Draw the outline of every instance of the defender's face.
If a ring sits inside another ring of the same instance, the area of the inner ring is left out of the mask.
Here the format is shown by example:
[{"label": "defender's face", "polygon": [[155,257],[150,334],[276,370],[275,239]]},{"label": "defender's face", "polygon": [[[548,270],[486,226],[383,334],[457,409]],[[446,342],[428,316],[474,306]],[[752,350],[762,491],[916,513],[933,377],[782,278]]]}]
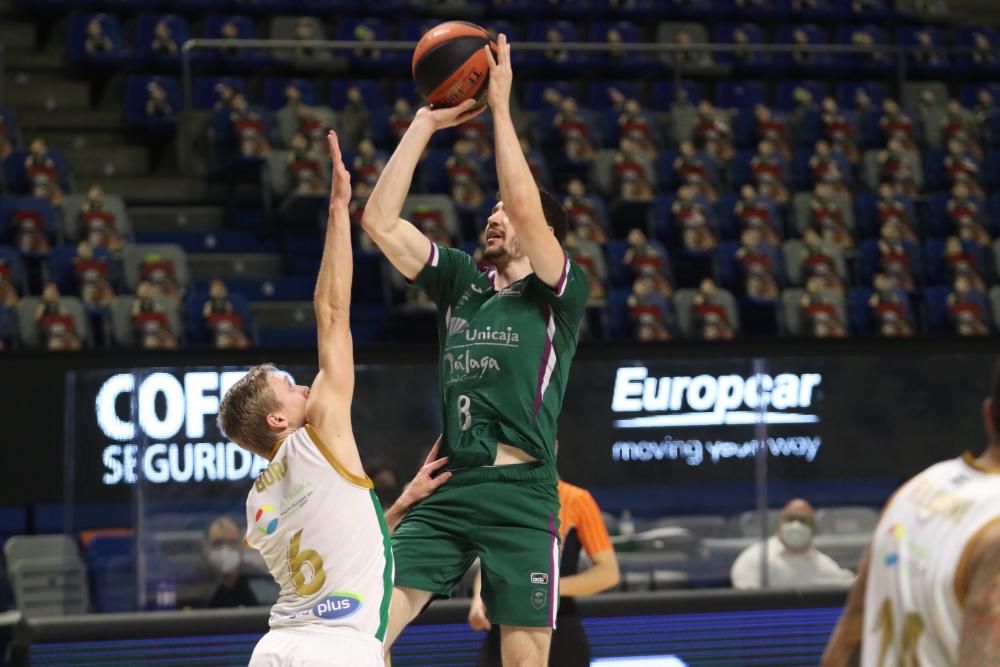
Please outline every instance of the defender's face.
[{"label": "defender's face", "polygon": [[281,406],[279,414],[287,420],[289,428],[302,428],[306,422],[306,405],[310,390],[308,386],[298,385],[293,385],[287,376],[272,373],[268,377],[268,382],[276,398]]},{"label": "defender's face", "polygon": [[516,232],[511,224],[501,201],[495,205],[489,217],[485,231],[486,239],[486,248],[483,257],[490,262],[495,264],[505,258],[510,259],[517,258],[522,254]]}]

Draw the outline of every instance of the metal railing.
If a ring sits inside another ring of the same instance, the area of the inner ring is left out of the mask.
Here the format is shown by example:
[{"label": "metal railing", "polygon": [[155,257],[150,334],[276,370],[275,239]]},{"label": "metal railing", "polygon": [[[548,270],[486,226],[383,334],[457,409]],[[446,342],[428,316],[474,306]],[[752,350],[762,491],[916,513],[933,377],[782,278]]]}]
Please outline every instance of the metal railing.
[{"label": "metal railing", "polygon": [[6,48],[3,42],[0,40],[0,105],[5,104],[5,92],[6,58]]}]

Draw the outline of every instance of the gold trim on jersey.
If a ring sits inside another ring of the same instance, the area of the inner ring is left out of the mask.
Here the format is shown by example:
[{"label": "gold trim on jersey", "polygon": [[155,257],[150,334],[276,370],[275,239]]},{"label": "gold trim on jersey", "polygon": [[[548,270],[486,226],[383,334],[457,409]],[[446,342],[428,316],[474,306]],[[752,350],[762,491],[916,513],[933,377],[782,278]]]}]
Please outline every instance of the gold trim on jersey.
[{"label": "gold trim on jersey", "polygon": [[363,477],[353,474],[336,459],[332,451],[328,448],[315,430],[312,425],[307,423],[305,429],[312,440],[324,457],[334,470],[349,482],[363,488],[370,489],[374,489],[374,483],[367,475]]},{"label": "gold trim on jersey", "polygon": [[1000,474],[1000,467],[987,466],[979,463],[975,457],[969,450],[963,453],[962,458],[965,463],[974,469],[978,471],[990,474]]}]

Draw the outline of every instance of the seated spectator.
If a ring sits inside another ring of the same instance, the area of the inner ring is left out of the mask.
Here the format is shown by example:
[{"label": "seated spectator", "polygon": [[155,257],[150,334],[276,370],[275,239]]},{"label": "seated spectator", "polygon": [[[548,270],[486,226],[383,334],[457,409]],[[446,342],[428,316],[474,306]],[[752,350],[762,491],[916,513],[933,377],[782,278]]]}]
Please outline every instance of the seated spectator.
[{"label": "seated spectator", "polygon": [[808,285],[809,280],[814,279],[818,281],[818,289],[843,295],[846,290],[843,279],[838,272],[834,257],[834,249],[823,240],[819,233],[812,229],[806,229],[802,239],[806,252],[803,262],[802,271],[804,281]]},{"label": "seated spectator", "polygon": [[981,168],[975,155],[964,146],[962,142],[953,139],[948,142],[948,152],[944,159],[943,165],[950,184],[962,183],[966,185],[972,194],[981,198],[985,194],[980,181]]},{"label": "seated spectator", "polygon": [[98,251],[86,240],[78,242],[76,255],[73,259],[73,271],[81,299],[86,306],[93,308],[104,308],[109,307],[115,295],[109,279],[110,268],[107,256]]},{"label": "seated spectator", "polygon": [[876,203],[876,214],[880,230],[888,226],[895,227],[898,231],[900,238],[905,241],[914,242],[918,241],[916,222],[912,217],[902,198],[890,183],[882,183],[879,187],[878,196]]},{"label": "seated spectator", "polygon": [[48,254],[51,249],[51,242],[46,231],[44,217],[41,211],[33,208],[19,208],[12,211],[11,216],[8,222],[14,244],[22,254],[32,256],[43,256]]},{"label": "seated spectator", "polygon": [[[533,178],[539,185],[548,186],[549,174],[544,155],[540,151],[535,149],[528,135],[521,134],[518,138],[521,149]],[[484,159],[480,153],[480,160],[489,160],[492,156],[492,150]]]},{"label": "seated spectator", "polygon": [[364,95],[358,86],[350,86],[345,93],[346,100],[344,106],[339,110],[337,118],[339,135],[343,129],[343,135],[347,140],[346,146],[355,146],[368,132],[370,125],[370,118],[371,114],[364,99]]},{"label": "seated spectator", "polygon": [[678,196],[672,206],[673,217],[681,225],[681,233],[684,246],[688,251],[699,253],[709,252],[717,248],[718,240],[716,233],[709,217],[709,205],[707,201],[697,195],[697,191],[693,186],[685,185],[678,190]]},{"label": "seated spectator", "polygon": [[892,279],[884,273],[877,273],[874,279],[875,290],[869,300],[869,305],[878,335],[885,337],[910,337],[914,333],[904,292],[893,285]]},{"label": "seated spectator", "polygon": [[177,43],[173,36],[169,21],[165,20],[161,20],[155,26],[152,40],[150,46],[151,51],[158,56],[170,56],[177,55],[179,51]]},{"label": "seated spectator", "polygon": [[175,275],[175,268],[172,262],[155,253],[150,253],[144,257],[140,266],[140,272],[141,280],[149,282],[153,293],[158,294],[179,304],[183,295]]},{"label": "seated spectator", "polygon": [[444,222],[444,216],[439,209],[428,206],[416,206],[410,214],[411,222],[434,243],[447,247],[453,247],[453,240]]},{"label": "seated spectator", "polygon": [[715,187],[713,176],[708,164],[698,153],[692,141],[683,141],[679,146],[679,153],[673,164],[673,169],[677,178],[680,183],[689,185],[697,189],[700,195],[711,201],[716,201],[718,197]]},{"label": "seated spectator", "polygon": [[972,61],[978,65],[994,65],[997,61],[996,47],[991,44],[989,39],[986,35],[976,32],[973,37],[973,46]]},{"label": "seated spectator", "polygon": [[850,196],[851,192],[845,180],[845,173],[847,165],[841,162],[841,157],[835,154],[830,143],[822,139],[816,142],[815,151],[808,163],[814,183],[827,183],[836,191]]},{"label": "seated spectator", "polygon": [[725,161],[730,160],[735,149],[732,145],[732,131],[728,115],[714,107],[711,102],[706,99],[701,101],[697,107],[696,121],[694,129],[694,139],[697,146],[704,147],[707,151],[710,144],[717,143],[719,147],[719,156],[725,157]]},{"label": "seated spectator", "polygon": [[394,140],[394,145],[398,143],[409,127],[413,120],[415,113],[410,103],[407,99],[400,97],[394,102],[392,112],[389,118],[389,124],[390,132]]},{"label": "seated spectator", "polygon": [[954,282],[953,290],[947,298],[948,315],[956,333],[961,336],[985,336],[991,332],[987,319],[986,300],[982,291],[975,289],[970,281],[965,276],[959,276]]},{"label": "seated spectator", "polygon": [[770,197],[780,204],[788,202],[789,194],[784,181],[785,177],[785,165],[776,151],[774,144],[766,140],[758,142],[758,149],[750,163],[751,176],[755,185],[762,190],[766,187]]},{"label": "seated spectator", "polygon": [[693,314],[694,330],[697,336],[705,340],[729,340],[735,337],[735,328],[729,318],[729,313],[720,300],[715,282],[710,278],[706,278],[701,281],[698,291],[693,298]]},{"label": "seated spectator", "polygon": [[913,258],[909,254],[901,239],[899,228],[893,225],[883,225],[878,245],[880,260],[880,268],[883,274],[889,278],[894,287],[909,292],[915,288],[913,273]]},{"label": "seated spectator", "polygon": [[850,120],[840,111],[836,100],[832,97],[827,97],[823,100],[822,107],[821,120],[825,139],[831,143],[834,149],[841,154],[852,164],[856,164],[860,158],[860,153],[855,142],[854,133],[854,127]]},{"label": "seated spectator", "polygon": [[792,155],[789,142],[788,130],[784,121],[779,118],[766,106],[758,103],[754,108],[758,141],[769,141],[783,158],[789,160]]},{"label": "seated spectator", "polygon": [[307,196],[322,195],[328,190],[323,175],[324,166],[319,156],[312,152],[310,141],[303,133],[299,132],[292,137],[291,144],[291,150],[288,157],[288,170],[292,193],[296,195],[303,195]]},{"label": "seated spectator", "polygon": [[374,187],[385,166],[385,161],[379,155],[373,141],[369,138],[364,138],[358,145],[357,153],[352,163],[351,172],[356,181],[364,181]]},{"label": "seated spectator", "polygon": [[886,53],[877,49],[878,45],[874,36],[865,30],[859,29],[854,32],[851,36],[851,43],[856,46],[864,47],[864,54],[863,59],[867,60],[867,64],[874,65],[884,65],[888,63],[888,57]]},{"label": "seated spectator", "polygon": [[607,272],[603,251],[600,245],[591,240],[582,238],[570,230],[565,239],[564,246],[568,255],[580,266],[587,278],[590,290],[589,295],[588,306],[599,306],[604,304],[606,300],[607,290],[606,286]]},{"label": "seated spectator", "polygon": [[898,137],[894,137],[888,141],[886,149],[879,152],[877,158],[880,165],[880,181],[893,184],[896,190],[907,197],[914,198],[919,194],[917,183],[917,170],[922,169],[915,152],[906,148],[906,143]]},{"label": "seated spectator", "polygon": [[19,300],[20,296],[14,281],[12,268],[6,259],[0,258],[0,306],[5,306],[8,308],[13,308]]},{"label": "seated spectator", "polygon": [[633,228],[627,236],[628,244],[623,259],[624,265],[629,268],[632,278],[644,277],[653,279],[655,290],[668,298],[672,295],[673,289],[667,276],[666,267],[666,259],[658,248],[648,241],[645,234],[639,228]]},{"label": "seated spectator", "polygon": [[847,330],[841,319],[834,300],[843,291],[833,291],[826,288],[827,282],[820,275],[813,275],[806,280],[805,288],[800,303],[800,309],[803,325],[802,330],[804,335],[810,335],[817,338],[841,338],[847,336]]},{"label": "seated spectator", "polygon": [[805,499],[795,499],[785,504],[776,534],[765,543],[755,543],[742,552],[733,563],[731,577],[734,588],[745,590],[756,590],[764,587],[761,579],[763,563],[766,559],[768,584],[770,588],[789,589],[851,584],[855,578],[853,573],[839,566],[833,559],[816,549],[814,545],[816,530],[815,510]]},{"label": "seated spectator", "polygon": [[879,123],[887,142],[892,139],[898,139],[902,142],[904,150],[916,150],[914,126],[913,120],[904,112],[895,100],[888,98],[883,102],[882,113]]},{"label": "seated spectator", "polygon": [[649,170],[649,163],[643,158],[634,141],[624,136],[619,142],[619,148],[613,158],[614,170],[618,196],[625,201],[643,201],[652,199],[654,193],[653,184]]},{"label": "seated spectator", "polygon": [[[229,516],[224,515],[215,519],[209,526],[204,536],[203,549],[203,556],[215,578],[216,585],[205,605],[210,608],[253,607],[258,606],[259,602],[250,585],[249,580],[242,570],[243,554],[245,547],[243,532]],[[259,525],[257,529],[269,532],[267,525]],[[258,513],[258,520],[265,510],[261,509]]]},{"label": "seated spectator", "polygon": [[452,153],[448,158],[445,165],[451,189],[451,195],[457,206],[467,209],[479,209],[485,203],[485,193],[482,186],[482,171],[480,163],[474,152],[474,144],[470,141],[460,138],[455,142]]},{"label": "seated spectator", "polygon": [[114,47],[113,40],[105,33],[101,15],[95,15],[87,24],[84,45],[85,52],[89,55],[97,55],[110,52]]},{"label": "seated spectator", "polygon": [[912,55],[915,62],[920,65],[935,67],[945,64],[942,48],[934,42],[933,34],[926,30],[922,30],[916,33],[916,48]]},{"label": "seated spectator", "polygon": [[491,127],[485,120],[483,116],[477,116],[455,127],[458,138],[463,139],[471,143],[473,147],[473,153],[482,161],[487,161],[493,158],[493,150],[494,144]]},{"label": "seated spectator", "polygon": [[862,118],[869,114],[877,113],[878,109],[874,101],[865,89],[859,86],[855,90],[853,98],[853,103],[855,112],[858,118]]},{"label": "seated spectator", "polygon": [[232,110],[234,101],[239,92],[232,86],[224,82],[220,82],[214,85],[214,91],[216,95],[216,100],[213,106],[213,111],[224,111],[228,114]]},{"label": "seated spectator", "polygon": [[76,325],[72,315],[65,311],[60,301],[61,294],[56,284],[48,281],[44,286],[40,302],[36,310],[35,319],[39,334],[45,348],[49,350],[79,350],[82,345],[80,334],[76,329]]},{"label": "seated spectator", "polygon": [[626,137],[632,140],[640,154],[647,160],[652,161],[656,159],[658,152],[652,126],[638,101],[634,99],[627,99],[623,104],[623,108],[617,119],[617,124],[620,137]]},{"label": "seated spectator", "polygon": [[[225,21],[221,27],[221,39],[230,40],[236,40],[240,39],[240,34],[239,27],[235,20],[230,19]],[[224,56],[231,57],[239,55],[241,50],[237,45],[225,45],[220,50]]]},{"label": "seated spectator", "polygon": [[555,63],[565,63],[569,61],[570,55],[568,50],[559,47],[564,41],[563,36],[559,29],[551,26],[546,32],[544,40],[552,46],[543,52],[544,57],[549,61]]},{"label": "seated spectator", "polygon": [[741,245],[737,250],[735,256],[742,270],[745,293],[751,298],[763,301],[773,301],[777,299],[779,292],[778,282],[775,276],[777,252],[774,246],[762,240],[760,233],[753,229],[745,229],[741,235]]},{"label": "seated spectator", "polygon": [[149,281],[143,280],[138,284],[131,308],[131,314],[133,329],[142,349],[150,350],[171,349],[177,349],[177,340],[175,334],[171,330],[169,321],[160,304],[154,299],[155,289]]},{"label": "seated spectator", "polygon": [[243,324],[240,316],[236,313],[232,302],[228,297],[228,290],[224,282],[218,279],[213,279],[210,284],[209,298],[203,305],[202,316],[205,321],[207,330],[212,333],[214,344],[217,349],[243,349],[249,347],[249,341],[243,329]]},{"label": "seated spectator", "polygon": [[40,138],[35,138],[30,145],[30,153],[26,158],[24,164],[25,175],[29,185],[32,196],[50,200],[56,206],[62,204],[63,194],[59,181],[55,163],[50,156],[45,141]]},{"label": "seated spectator", "polygon": [[944,254],[945,272],[949,282],[953,283],[959,278],[964,278],[974,290],[985,293],[987,285],[983,275],[982,263],[978,249],[974,244],[963,243],[957,236],[950,236],[946,239]]},{"label": "seated spectator", "polygon": [[851,231],[847,225],[845,213],[834,199],[834,189],[827,183],[816,183],[809,205],[810,209],[810,227],[818,233],[827,242],[846,250],[854,248],[855,243]]},{"label": "seated spectator", "polygon": [[[360,22],[353,30],[353,37],[355,41],[364,43],[377,41],[378,37],[373,28]],[[353,50],[354,56],[377,59],[381,57],[381,51],[379,48],[367,47],[358,47]]]},{"label": "seated spectator", "polygon": [[150,81],[147,85],[147,100],[145,106],[145,112],[147,117],[152,118],[168,118],[174,116],[174,110],[169,101],[166,89],[159,83],[155,81]]},{"label": "seated spectator", "polygon": [[266,157],[270,152],[271,148],[267,133],[267,128],[261,115],[250,107],[246,99],[242,94],[236,93],[232,99],[229,117],[233,134],[238,139],[240,154],[245,158],[257,159]]},{"label": "seated spectator", "polygon": [[107,208],[105,204],[105,192],[100,185],[92,184],[88,190],[86,199],[82,202],[79,214],[81,237],[86,240],[95,248],[102,248],[112,252],[121,251],[122,241],[114,215]]},{"label": "seated spectator", "polygon": [[603,246],[607,241],[607,236],[600,222],[600,213],[593,199],[589,197],[584,182],[579,178],[573,178],[566,184],[567,194],[562,203],[568,215],[570,228],[581,237],[589,238]]},{"label": "seated spectator", "polygon": [[[815,63],[817,59],[817,54],[815,49],[813,48],[807,32],[800,28],[796,28],[792,34],[792,43],[797,47],[792,52],[792,58],[795,64],[800,65],[811,65]],[[803,8],[810,7],[816,3],[816,0],[793,0],[793,4],[798,3]]]},{"label": "seated spectator", "polygon": [[559,103],[559,110],[553,120],[553,124],[562,137],[564,154],[568,160],[576,162],[588,162],[593,159],[595,151],[591,128],[584,117],[579,112],[576,100],[571,97],[565,97]]},{"label": "seated spectator", "polygon": [[[315,34],[313,22],[309,18],[304,16],[297,19],[293,32],[293,39],[302,42],[322,39],[322,36]],[[310,59],[316,57],[317,51],[313,46],[297,45],[293,52],[293,56],[298,59]]]},{"label": "seated spectator", "polygon": [[7,120],[1,112],[0,115],[0,163],[7,158],[13,150],[13,138],[11,135],[11,130]]},{"label": "seated spectator", "polygon": [[634,280],[632,291],[627,300],[630,316],[632,320],[636,339],[644,342],[653,341],[666,341],[672,339],[668,328],[669,296],[657,288],[657,282],[650,276],[640,276]]},{"label": "seated spectator", "polygon": [[[664,59],[670,64],[681,67],[688,66],[696,67],[711,66],[713,63],[711,53],[705,50],[685,49],[671,52],[664,55]],[[690,34],[685,30],[680,30],[674,36],[674,43],[681,47],[689,47],[693,44]]]},{"label": "seated spectator", "polygon": [[747,184],[740,188],[740,197],[734,208],[734,213],[741,229],[755,229],[760,235],[762,240],[776,247],[780,242],[781,236],[779,228],[780,222],[773,202],[758,193],[752,185]]},{"label": "seated spectator", "polygon": [[978,130],[973,114],[963,107],[959,100],[953,98],[948,101],[945,111],[945,116],[942,120],[942,132],[946,143],[954,140],[959,142],[980,159],[982,158],[982,150],[978,143]]},{"label": "seated spectator", "polygon": [[956,230],[961,241],[973,243],[978,246],[984,248],[992,244],[992,238],[985,225],[984,217],[985,206],[981,199],[972,194],[967,184],[963,182],[957,182],[952,189],[952,197],[947,201],[946,208],[949,219]]}]

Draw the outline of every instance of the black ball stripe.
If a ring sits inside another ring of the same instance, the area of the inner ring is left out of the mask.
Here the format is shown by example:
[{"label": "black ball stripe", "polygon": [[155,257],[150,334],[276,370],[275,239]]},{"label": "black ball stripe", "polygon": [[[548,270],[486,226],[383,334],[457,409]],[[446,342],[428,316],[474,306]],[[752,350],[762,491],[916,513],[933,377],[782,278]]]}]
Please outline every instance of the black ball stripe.
[{"label": "black ball stripe", "polygon": [[432,92],[453,75],[455,71],[473,55],[489,43],[485,36],[464,36],[448,40],[431,48],[416,64],[414,76],[418,89],[425,96]]}]

